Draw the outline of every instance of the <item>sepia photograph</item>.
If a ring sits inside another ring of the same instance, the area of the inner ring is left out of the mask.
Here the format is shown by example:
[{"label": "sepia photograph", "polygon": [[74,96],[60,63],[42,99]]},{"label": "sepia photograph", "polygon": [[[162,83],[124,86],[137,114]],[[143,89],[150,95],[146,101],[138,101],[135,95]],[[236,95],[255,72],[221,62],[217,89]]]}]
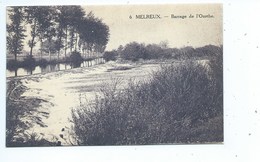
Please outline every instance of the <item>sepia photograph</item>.
[{"label": "sepia photograph", "polygon": [[224,144],[223,92],[223,15],[222,4],[217,3],[211,4],[202,4],[116,5],[61,5],[39,6],[6,6],[6,120],[5,141],[6,147],[89,146],[150,145]]}]

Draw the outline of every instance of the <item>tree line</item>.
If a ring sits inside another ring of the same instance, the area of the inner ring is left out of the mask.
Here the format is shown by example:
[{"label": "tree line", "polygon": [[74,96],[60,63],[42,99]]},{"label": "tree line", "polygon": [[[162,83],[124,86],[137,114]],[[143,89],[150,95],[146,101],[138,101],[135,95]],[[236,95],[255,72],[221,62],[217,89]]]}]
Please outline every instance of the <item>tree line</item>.
[{"label": "tree line", "polygon": [[223,50],[223,46],[208,45],[201,47],[194,48],[190,46],[186,46],[181,48],[170,48],[168,45],[168,41],[162,41],[158,44],[148,44],[135,42],[131,42],[127,44],[124,46],[120,45],[117,49],[110,51],[106,51],[103,56],[103,57],[106,61],[115,60],[118,58],[125,60],[136,61],[140,60],[163,59],[187,60],[192,59],[196,60],[197,59],[207,59],[209,60],[216,56],[221,54]]},{"label": "tree line", "polygon": [[[7,50],[9,54],[13,54],[16,62],[17,60],[17,55],[21,54],[26,43],[30,48],[29,56],[33,57],[33,51],[38,43],[40,44],[39,53],[42,58],[43,52],[48,53],[51,60],[51,55],[55,53],[60,59],[61,51],[66,58],[69,53],[80,51],[86,56],[88,53],[98,52],[102,53],[105,49],[109,39],[109,27],[93,14],[93,12],[86,13],[82,7],[78,6],[16,6],[14,7],[8,7],[7,9],[9,20],[7,24]],[[27,36],[29,38],[28,43],[24,41]]]}]

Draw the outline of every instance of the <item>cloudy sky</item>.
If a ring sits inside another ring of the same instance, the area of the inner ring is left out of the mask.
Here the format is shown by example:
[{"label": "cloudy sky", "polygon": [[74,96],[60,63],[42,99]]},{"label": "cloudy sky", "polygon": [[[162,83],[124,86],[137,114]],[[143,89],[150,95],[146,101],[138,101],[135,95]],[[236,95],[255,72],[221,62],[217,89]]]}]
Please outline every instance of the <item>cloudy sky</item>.
[{"label": "cloudy sky", "polygon": [[[175,47],[192,46],[196,47],[209,44],[218,45],[222,44],[222,5],[218,4],[202,4],[204,5],[199,4],[187,5],[180,4],[178,5],[136,5],[114,6],[82,6],[88,12],[93,11],[96,17],[102,18],[104,23],[108,25],[110,29],[110,39],[107,47],[107,51],[116,48],[121,44],[124,45],[127,43],[134,41],[145,43],[158,43],[167,40],[170,47]],[[146,15],[155,14],[160,15],[161,19],[136,19],[136,15]],[[196,14],[210,15],[214,16],[211,18],[196,18]],[[171,18],[171,15],[178,16],[188,16],[184,19],[178,18]],[[190,15],[194,15],[194,18],[189,18]],[[132,19],[128,18],[131,14]]]}]

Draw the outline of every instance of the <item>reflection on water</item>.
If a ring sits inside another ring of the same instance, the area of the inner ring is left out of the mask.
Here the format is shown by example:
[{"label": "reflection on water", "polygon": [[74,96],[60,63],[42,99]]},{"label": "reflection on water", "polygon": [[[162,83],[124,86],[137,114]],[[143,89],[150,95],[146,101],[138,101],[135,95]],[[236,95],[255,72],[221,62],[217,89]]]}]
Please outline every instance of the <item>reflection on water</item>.
[{"label": "reflection on water", "polygon": [[85,61],[81,63],[77,64],[67,64],[63,63],[50,65],[44,66],[39,66],[27,68],[19,68],[15,70],[6,70],[6,75],[7,77],[18,76],[22,76],[36,74],[44,73],[48,73],[56,71],[65,70],[81,67],[88,67],[99,64],[105,63],[104,59],[103,58],[100,58],[89,61]]}]

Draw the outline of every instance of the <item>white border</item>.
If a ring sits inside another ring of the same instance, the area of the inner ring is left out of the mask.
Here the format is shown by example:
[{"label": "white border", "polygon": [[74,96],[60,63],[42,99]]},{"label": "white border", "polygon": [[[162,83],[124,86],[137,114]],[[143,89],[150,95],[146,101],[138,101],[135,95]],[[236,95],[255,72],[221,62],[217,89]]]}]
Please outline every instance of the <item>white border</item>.
[{"label": "white border", "polygon": [[[223,1],[219,0],[209,1],[184,1],[178,0],[174,1],[166,0],[152,0],[148,1],[142,0],[134,0],[124,1],[114,0],[110,2],[103,0],[97,2],[93,0],[89,1],[79,0],[18,0],[0,0],[0,34],[1,38],[0,45],[0,75],[1,89],[0,98],[1,102],[0,111],[0,162],[33,162],[62,161],[67,162],[96,161],[124,161],[147,161],[151,162],[156,161],[167,161],[171,162],[176,161],[180,162],[184,161],[199,162],[203,161],[208,162],[234,161],[245,162],[260,162],[260,157],[259,151],[260,147],[260,92],[259,94],[260,74],[260,4],[257,0],[253,1]],[[6,59],[5,50],[5,7],[15,5],[61,5],[78,4],[82,5],[87,4],[96,4],[100,5],[105,4],[154,4],[158,3],[162,4],[175,3],[200,3],[202,2],[207,3],[211,2],[218,3],[223,3],[224,17],[223,16],[224,28],[224,82],[224,141],[224,145],[175,145],[153,146],[118,146],[114,147],[110,146],[104,147],[58,147],[36,148],[5,148],[5,91],[6,93],[5,70]]]}]

